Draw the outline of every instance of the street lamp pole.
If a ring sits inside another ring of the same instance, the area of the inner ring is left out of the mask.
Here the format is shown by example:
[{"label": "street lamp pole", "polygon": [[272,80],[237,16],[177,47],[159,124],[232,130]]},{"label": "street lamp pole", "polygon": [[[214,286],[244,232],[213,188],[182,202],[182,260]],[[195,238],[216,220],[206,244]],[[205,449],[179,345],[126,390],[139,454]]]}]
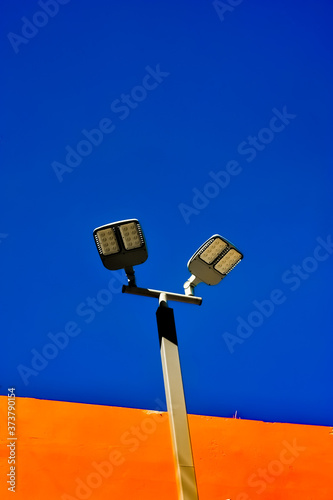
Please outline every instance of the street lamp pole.
[{"label": "street lamp pole", "polygon": [[178,492],[179,499],[184,500],[198,500],[198,495],[193,458],[184,393],[182,378],[179,356],[176,330],[173,309],[169,308],[162,293],[159,300],[160,304],[156,312],[158,331],[166,397],[170,426],[172,440]]},{"label": "street lamp pole", "polygon": [[[167,292],[159,291],[159,306],[156,312],[161,357],[166,398],[172,442],[178,493],[179,500],[198,500],[198,494],[189,428],[181,371],[176,330],[173,309],[168,307],[167,299],[174,300],[201,305],[202,298],[196,297],[191,297],[179,294],[175,294]],[[156,297],[158,294],[150,294],[148,289],[140,289],[142,293],[138,292],[138,287],[123,286],[123,292],[132,294]]]},{"label": "street lamp pole", "polygon": [[192,274],[184,285],[185,295],[137,287],[133,266],[144,263],[148,257],[147,246],[140,223],[137,219],[127,219],[98,227],[93,232],[95,243],[104,266],[110,270],[124,269],[128,279],[128,286],[123,286],[122,291],[126,293],[151,297],[159,299],[159,306],[156,313],[164,381],[175,463],[179,500],[198,500],[198,496],[190,436],[182,379],[173,309],[168,307],[168,300],[172,300],[200,305],[203,299],[194,296],[194,289],[201,281],[211,286],[218,283],[243,259],[243,254],[228,240],[217,234],[210,237],[194,254],[188,262],[188,269]]}]

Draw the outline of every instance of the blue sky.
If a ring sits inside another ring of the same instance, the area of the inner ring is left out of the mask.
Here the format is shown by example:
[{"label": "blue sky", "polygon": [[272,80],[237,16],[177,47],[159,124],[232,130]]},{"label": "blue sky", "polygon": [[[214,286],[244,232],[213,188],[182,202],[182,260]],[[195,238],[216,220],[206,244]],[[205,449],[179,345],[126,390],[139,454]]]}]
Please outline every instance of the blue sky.
[{"label": "blue sky", "polygon": [[216,232],[231,240],[244,253],[244,259],[219,286],[198,285],[196,293],[204,298],[201,306],[172,303],[175,313],[187,406],[190,413],[240,418],[321,425],[332,425],[332,323],[331,290],[333,263],[332,230],[332,85],[331,34],[332,4],[328,0],[267,2],[255,0],[217,2],[205,1],[158,2],[62,0],[46,2],[4,0],[1,5],[2,119],[0,134],[1,178],[1,223],[0,227],[2,347],[1,352],[1,395],[14,385],[17,396],[142,408],[160,408],[165,400],[155,314],[156,300],[121,294],[124,272],[111,273],[102,266],[91,234],[95,227],[122,219],[139,218],[148,243],[149,259],[136,269],[137,285],[182,293],[182,285],[188,277],[187,260],[206,239]]}]

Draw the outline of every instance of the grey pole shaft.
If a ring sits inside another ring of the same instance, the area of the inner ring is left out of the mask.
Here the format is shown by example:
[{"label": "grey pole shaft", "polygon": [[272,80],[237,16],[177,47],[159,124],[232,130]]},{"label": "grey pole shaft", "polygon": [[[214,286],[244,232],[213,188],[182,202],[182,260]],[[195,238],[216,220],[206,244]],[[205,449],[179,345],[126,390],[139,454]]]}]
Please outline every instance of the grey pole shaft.
[{"label": "grey pole shaft", "polygon": [[156,312],[159,338],[165,389],[172,441],[176,472],[178,495],[179,500],[198,500],[198,496],[194,465],[190,437],[183,385],[180,364],[176,331],[173,310],[167,306],[166,297],[161,294],[159,307]]}]

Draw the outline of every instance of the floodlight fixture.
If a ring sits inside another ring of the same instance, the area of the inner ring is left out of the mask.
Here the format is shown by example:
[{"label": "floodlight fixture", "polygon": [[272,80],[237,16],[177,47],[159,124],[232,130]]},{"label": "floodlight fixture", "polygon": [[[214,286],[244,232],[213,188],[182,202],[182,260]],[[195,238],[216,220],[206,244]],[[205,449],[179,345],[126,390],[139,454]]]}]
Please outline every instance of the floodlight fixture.
[{"label": "floodlight fixture", "polygon": [[130,219],[107,224],[96,228],[93,232],[95,243],[103,264],[107,269],[112,270],[124,269],[128,278],[129,286],[136,286],[133,266],[141,264],[147,260],[148,256],[147,246],[141,226],[137,219]]},{"label": "floodlight fixture", "polygon": [[185,295],[194,295],[194,287],[199,283],[203,282],[209,285],[214,285],[219,283],[240,261],[243,257],[243,254],[228,240],[219,235],[215,234],[206,241],[194,254],[188,262],[187,266],[192,275],[184,284]]}]

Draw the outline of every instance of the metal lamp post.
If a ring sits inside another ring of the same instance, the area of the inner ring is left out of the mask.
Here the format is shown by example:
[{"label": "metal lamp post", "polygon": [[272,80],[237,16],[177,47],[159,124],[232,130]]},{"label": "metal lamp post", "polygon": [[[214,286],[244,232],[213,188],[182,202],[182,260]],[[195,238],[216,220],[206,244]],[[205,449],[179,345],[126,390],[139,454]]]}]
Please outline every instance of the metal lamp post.
[{"label": "metal lamp post", "polygon": [[192,297],[180,294],[134,287],[130,286],[123,286],[122,292],[138,295],[153,297],[159,299],[159,305],[156,312],[159,340],[167,407],[169,419],[175,465],[178,494],[179,500],[198,500],[198,494],[188,422],[180,363],[176,330],[173,309],[168,306],[168,301],[172,300],[200,305],[203,300],[199,297]]},{"label": "metal lamp post", "polygon": [[242,259],[243,255],[227,240],[218,235],[214,235],[201,246],[188,262],[188,268],[192,274],[190,278],[184,285],[185,294],[181,294],[163,291],[137,287],[133,267],[144,262],[148,256],[147,247],[141,226],[137,219],[130,219],[102,226],[94,230],[94,239],[104,266],[111,270],[124,268],[128,279],[128,285],[122,287],[122,293],[158,298],[159,304],[156,314],[164,382],[169,419],[175,465],[178,494],[179,500],[198,500],[198,494],[194,464],[181,371],[176,330],[173,309],[168,307],[168,301],[175,301],[193,304],[201,305],[203,299],[194,296],[194,287],[201,282],[211,285],[216,284]]}]

